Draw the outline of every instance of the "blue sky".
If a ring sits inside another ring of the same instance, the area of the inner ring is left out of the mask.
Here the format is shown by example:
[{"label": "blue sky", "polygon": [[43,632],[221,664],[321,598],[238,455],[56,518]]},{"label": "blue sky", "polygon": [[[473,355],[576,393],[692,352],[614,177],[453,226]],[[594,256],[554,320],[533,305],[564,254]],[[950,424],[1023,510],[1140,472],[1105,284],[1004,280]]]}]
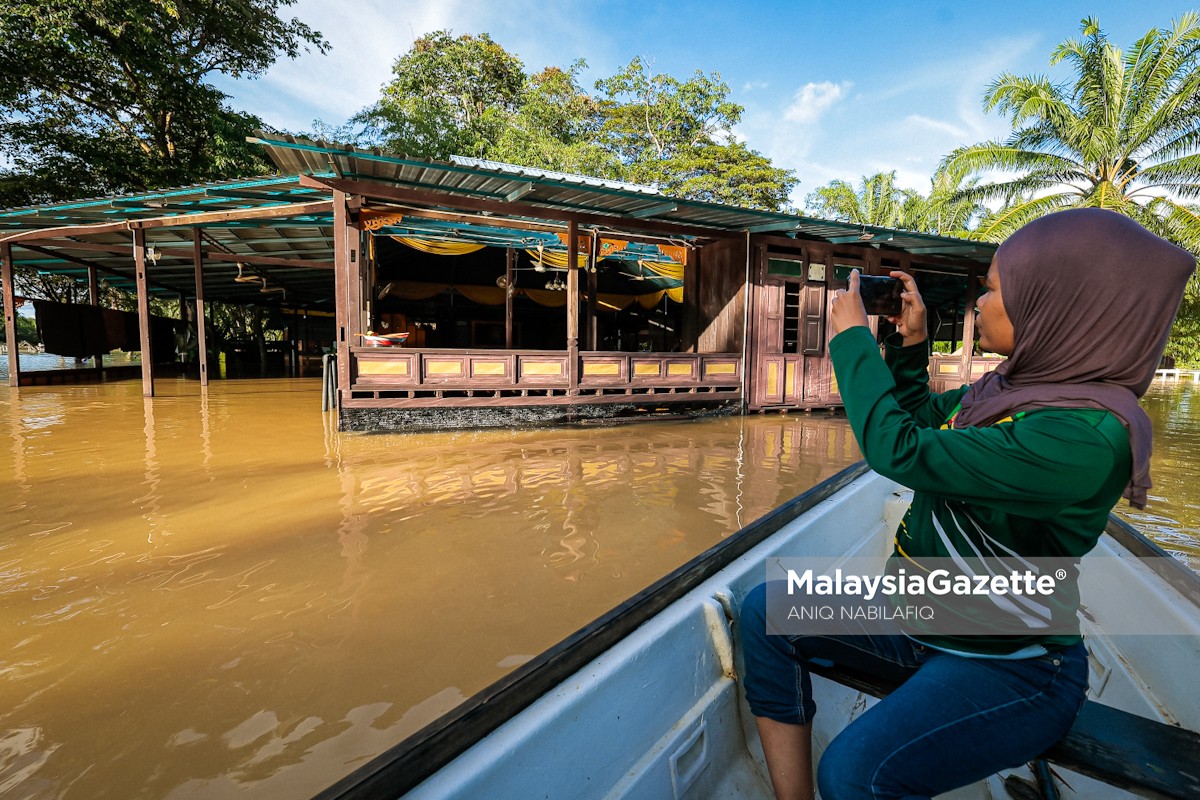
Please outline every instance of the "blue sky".
[{"label": "blue sky", "polygon": [[806,194],[836,178],[851,181],[880,170],[896,170],[900,185],[926,192],[938,160],[956,147],[1006,135],[1009,126],[1002,117],[982,111],[981,97],[990,81],[1003,72],[1046,74],[1063,81],[1071,72],[1048,67],[1051,50],[1063,39],[1079,35],[1079,20],[1096,15],[1112,41],[1124,49],[1152,27],[1163,27],[1198,6],[1163,0],[1012,0],[997,2],[729,2],[617,2],[565,0],[356,0],[302,0],[284,10],[324,33],[333,50],[280,62],[258,80],[215,80],[235,107],[255,113],[272,125],[294,131],[308,130],[316,117],[335,126],[375,100],[396,59],[423,33],[447,27],[457,34],[486,32],[522,60],[528,72],[585,58],[584,86],[611,75],[637,55],[651,62],[655,70],[683,78],[697,70],[719,73],[746,112],[734,132],[782,167],[794,170],[801,181],[792,198],[799,208]]}]

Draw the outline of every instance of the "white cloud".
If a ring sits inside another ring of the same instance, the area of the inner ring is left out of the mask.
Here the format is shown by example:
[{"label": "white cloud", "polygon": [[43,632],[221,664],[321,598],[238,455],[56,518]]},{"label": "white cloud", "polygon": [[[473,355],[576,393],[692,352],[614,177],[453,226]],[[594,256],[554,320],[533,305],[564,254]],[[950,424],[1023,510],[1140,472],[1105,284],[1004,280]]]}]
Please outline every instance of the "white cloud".
[{"label": "white cloud", "polygon": [[935,119],[921,115],[913,114],[905,118],[904,122],[910,126],[947,135],[956,139],[967,139],[971,134],[964,127],[947,121]]},{"label": "white cloud", "polygon": [[766,81],[751,81],[745,83],[742,87],[742,93],[749,93],[755,91],[760,91],[768,88],[770,84]]},{"label": "white cloud", "polygon": [[803,125],[809,125],[818,121],[829,109],[842,100],[852,84],[848,82],[836,84],[827,81],[818,83],[809,82],[795,92],[791,103],[785,110],[783,119]]},{"label": "white cloud", "polygon": [[354,4],[336,4],[320,0],[301,0],[281,13],[297,17],[324,36],[331,48],[328,54],[310,52],[293,59],[280,59],[261,77],[255,80],[214,79],[218,88],[233,96],[235,107],[252,109],[269,124],[291,130],[304,130],[317,117],[337,125],[378,98],[380,86],[390,78],[392,63],[421,35],[442,28],[456,28],[471,16],[463,0],[422,0],[400,4],[377,0],[362,0]]}]

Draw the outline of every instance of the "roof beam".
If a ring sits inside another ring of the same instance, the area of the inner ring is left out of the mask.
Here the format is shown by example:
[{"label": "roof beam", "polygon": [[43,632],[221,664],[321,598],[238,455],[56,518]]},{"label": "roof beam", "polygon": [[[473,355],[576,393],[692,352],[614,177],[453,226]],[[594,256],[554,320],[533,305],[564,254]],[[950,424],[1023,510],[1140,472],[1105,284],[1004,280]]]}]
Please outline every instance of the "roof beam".
[{"label": "roof beam", "polygon": [[825,241],[834,244],[856,243],[859,244],[875,244],[881,241],[887,241],[883,239],[877,239],[876,235],[870,232],[865,232],[857,234],[844,236],[838,236],[825,238]]},{"label": "roof beam", "polygon": [[974,246],[964,247],[961,245],[947,243],[946,245],[940,246],[918,247],[905,248],[906,252],[913,254],[933,254],[956,255],[967,255],[981,252],[981,248]]},{"label": "roof beam", "polygon": [[[320,269],[333,269],[333,262],[301,259],[294,259],[248,254],[241,254],[203,249],[204,260],[230,262],[241,262],[254,265],[288,267],[300,267]],[[47,249],[47,247],[55,247],[107,253],[132,257],[132,245],[107,245],[88,242],[64,241],[43,241],[40,247],[27,243],[17,245],[21,248],[70,261],[71,257],[60,252]],[[184,255],[171,254],[172,257],[184,258]]]},{"label": "roof beam", "polygon": [[202,250],[205,261],[240,262],[251,265],[310,268],[331,270],[335,267],[332,262],[251,255],[233,253],[215,252],[208,250]]},{"label": "roof beam", "polygon": [[485,211],[505,217],[516,216],[567,221],[574,220],[578,223],[603,227],[615,231],[627,226],[631,229],[677,236],[689,236],[705,238],[739,238],[742,232],[735,230],[692,226],[653,221],[636,220],[627,216],[590,213],[569,212],[549,207],[517,203],[506,203],[451,194],[405,189],[376,182],[324,179],[300,175],[300,185],[315,188],[324,188],[393,202],[446,206],[469,211]]},{"label": "roof beam", "polygon": [[531,181],[518,187],[504,196],[504,201],[510,203],[522,198],[531,193],[537,188],[537,184]]},{"label": "roof beam", "polygon": [[678,210],[678,203],[674,202],[666,202],[629,212],[630,216],[640,219],[656,216],[673,212]]},{"label": "roof beam", "polygon": [[[124,280],[133,280],[133,276],[124,274],[114,269],[77,257],[52,251],[45,248],[33,245],[22,245],[27,249],[45,255],[55,257],[64,261],[88,268],[93,268],[100,272],[118,277]],[[148,285],[155,288],[172,292],[179,292],[177,288],[156,282],[147,280]]]},{"label": "roof beam", "polygon": [[78,225],[22,231],[0,236],[0,242],[17,243],[23,241],[35,241],[65,237],[112,233],[132,230],[197,225],[268,218],[292,217],[332,212],[333,205],[331,200],[314,202],[260,207],[227,211],[203,212],[142,219],[130,219],[119,222],[88,225]]},{"label": "roof beam", "polygon": [[775,221],[777,222],[764,223],[748,227],[745,230],[750,233],[781,232],[799,230],[802,226],[802,221],[791,222]]},{"label": "roof beam", "polygon": [[[468,213],[457,213],[404,206],[380,206],[364,206],[366,210],[378,212],[382,211],[389,212],[394,211],[408,217],[449,221],[526,231],[556,233],[564,228],[561,224],[537,222],[524,219],[507,219],[494,216],[473,215]],[[648,236],[620,231],[617,238],[642,243],[656,244],[662,242],[663,236]],[[581,230],[589,228],[600,228],[611,229],[611,223],[606,223],[602,226],[588,225],[581,226]]]},{"label": "roof beam", "polygon": [[324,200],[316,202],[299,203],[276,206],[262,206],[254,208],[226,211],[204,212],[147,219],[132,220],[128,222],[130,229],[139,228],[143,229],[186,225],[195,225],[255,219],[303,216],[332,212],[333,204],[331,200]]}]

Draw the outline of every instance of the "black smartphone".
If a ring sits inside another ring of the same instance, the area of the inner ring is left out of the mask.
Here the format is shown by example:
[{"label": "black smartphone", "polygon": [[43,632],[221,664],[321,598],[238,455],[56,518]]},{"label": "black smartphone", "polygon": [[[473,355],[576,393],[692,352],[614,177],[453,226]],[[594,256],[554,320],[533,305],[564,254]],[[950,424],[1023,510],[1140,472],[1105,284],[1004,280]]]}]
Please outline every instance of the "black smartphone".
[{"label": "black smartphone", "polygon": [[888,316],[898,316],[902,309],[902,299],[903,283],[898,279],[886,276],[860,275],[860,293],[867,313],[871,315]]}]

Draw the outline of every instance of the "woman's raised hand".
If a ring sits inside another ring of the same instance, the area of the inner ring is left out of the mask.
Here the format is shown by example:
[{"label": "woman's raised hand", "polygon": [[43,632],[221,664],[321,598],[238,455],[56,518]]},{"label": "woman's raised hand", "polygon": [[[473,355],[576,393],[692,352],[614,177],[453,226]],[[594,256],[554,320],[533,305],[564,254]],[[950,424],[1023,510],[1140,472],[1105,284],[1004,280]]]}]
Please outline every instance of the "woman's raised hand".
[{"label": "woman's raised hand", "polygon": [[868,319],[860,293],[859,271],[856,269],[851,271],[846,289],[835,290],[832,294],[829,321],[835,335],[851,327],[869,325]]},{"label": "woman's raised hand", "polygon": [[888,274],[900,280],[905,287],[901,295],[903,305],[900,315],[887,317],[888,321],[896,326],[905,346],[918,344],[928,339],[926,307],[917,287],[915,280],[910,274],[895,269]]}]

